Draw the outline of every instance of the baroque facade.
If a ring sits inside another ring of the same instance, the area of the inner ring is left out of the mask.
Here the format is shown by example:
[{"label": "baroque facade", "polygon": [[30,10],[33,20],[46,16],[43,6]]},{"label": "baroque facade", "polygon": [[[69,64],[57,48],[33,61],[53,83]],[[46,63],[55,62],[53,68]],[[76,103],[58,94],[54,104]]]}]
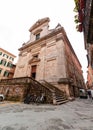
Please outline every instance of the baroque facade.
[{"label": "baroque facade", "polygon": [[4,79],[13,78],[14,73],[16,65],[13,64],[14,59],[16,56],[9,52],[1,48],[0,49],[0,79]]},{"label": "baroque facade", "polygon": [[44,80],[54,85],[61,90],[65,92],[69,96],[78,96],[78,92],[79,88],[83,88],[85,87],[84,82],[82,71],[82,67],[70,43],[68,39],[65,31],[63,27],[59,24],[53,29],[49,29],[49,23],[50,19],[48,18],[44,18],[39,20],[29,29],[30,33],[30,39],[27,43],[23,43],[23,44],[21,48],[19,48],[20,54],[19,52],[19,57],[15,72],[14,77],[14,78],[25,77],[31,77],[40,82]]}]

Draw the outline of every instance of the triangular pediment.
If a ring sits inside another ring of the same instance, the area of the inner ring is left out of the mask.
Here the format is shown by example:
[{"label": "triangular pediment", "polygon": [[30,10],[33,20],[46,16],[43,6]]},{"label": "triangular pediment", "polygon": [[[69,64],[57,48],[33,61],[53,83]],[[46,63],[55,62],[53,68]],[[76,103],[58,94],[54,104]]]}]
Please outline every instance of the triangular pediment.
[{"label": "triangular pediment", "polygon": [[47,16],[46,18],[40,19],[34,24],[33,25],[29,30],[30,32],[44,23],[51,21],[50,20]]}]

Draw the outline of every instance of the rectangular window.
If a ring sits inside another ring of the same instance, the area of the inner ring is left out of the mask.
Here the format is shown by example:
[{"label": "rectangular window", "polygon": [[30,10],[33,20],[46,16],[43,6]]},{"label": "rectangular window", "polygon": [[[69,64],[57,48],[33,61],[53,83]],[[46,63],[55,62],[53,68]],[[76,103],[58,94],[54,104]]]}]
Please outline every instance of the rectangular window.
[{"label": "rectangular window", "polygon": [[3,57],[8,58],[9,56],[7,54],[3,54]]},{"label": "rectangular window", "polygon": [[2,52],[0,52],[0,55],[2,55]]},{"label": "rectangular window", "polygon": [[0,67],[0,75],[2,71],[2,70]]},{"label": "rectangular window", "polygon": [[3,54],[3,58],[5,55],[6,54]]},{"label": "rectangular window", "polygon": [[38,34],[36,34],[36,39],[37,41],[40,37],[40,33]]},{"label": "rectangular window", "polygon": [[8,77],[9,76],[9,72],[7,71],[4,72],[4,77]]},{"label": "rectangular window", "polygon": [[1,60],[0,63],[1,64],[5,66],[6,65],[6,61],[5,60]]},{"label": "rectangular window", "polygon": [[8,67],[12,68],[13,66],[13,64],[9,62],[7,63],[7,67]]},{"label": "rectangular window", "polygon": [[9,60],[10,58],[13,62],[14,60],[14,58],[10,57]]},{"label": "rectangular window", "polygon": [[10,56],[6,55],[6,59],[7,58]]}]

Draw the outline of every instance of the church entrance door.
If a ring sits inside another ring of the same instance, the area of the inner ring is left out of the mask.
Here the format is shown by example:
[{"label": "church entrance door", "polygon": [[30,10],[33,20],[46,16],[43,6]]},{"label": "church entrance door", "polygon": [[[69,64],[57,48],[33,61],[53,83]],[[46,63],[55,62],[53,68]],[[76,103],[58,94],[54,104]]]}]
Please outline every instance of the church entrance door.
[{"label": "church entrance door", "polygon": [[31,68],[31,77],[35,79],[36,77],[36,71],[37,65],[33,65]]}]

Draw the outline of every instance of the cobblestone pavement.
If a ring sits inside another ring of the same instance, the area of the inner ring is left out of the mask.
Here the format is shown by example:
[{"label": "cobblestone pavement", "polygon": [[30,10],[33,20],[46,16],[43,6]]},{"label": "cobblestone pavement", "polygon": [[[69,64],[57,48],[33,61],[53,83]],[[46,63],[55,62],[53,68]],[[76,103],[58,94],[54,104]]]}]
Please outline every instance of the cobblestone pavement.
[{"label": "cobblestone pavement", "polygon": [[54,105],[41,105],[29,104],[29,105],[21,103],[5,102],[1,102],[0,105],[0,130],[93,130],[93,101],[88,99],[76,99],[76,100],[71,102],[67,102],[66,104],[56,106]]}]

